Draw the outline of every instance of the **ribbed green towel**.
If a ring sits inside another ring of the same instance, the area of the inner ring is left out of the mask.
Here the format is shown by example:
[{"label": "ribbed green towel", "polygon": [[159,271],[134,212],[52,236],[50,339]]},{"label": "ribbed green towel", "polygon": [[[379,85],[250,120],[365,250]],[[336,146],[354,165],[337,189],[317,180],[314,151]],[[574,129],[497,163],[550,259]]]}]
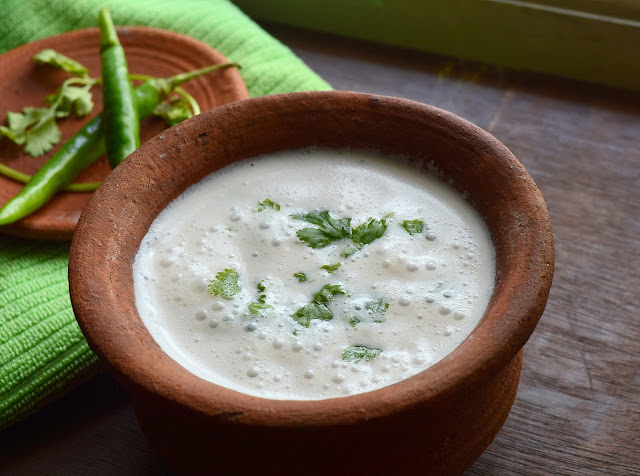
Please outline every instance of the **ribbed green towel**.
[{"label": "ribbed green towel", "polygon": [[[38,242],[0,236],[0,429],[28,415],[98,371],[97,359],[89,349],[77,325],[70,306],[67,276],[68,244]],[[302,90],[329,89],[329,85],[307,68],[292,52],[266,33],[227,0],[54,0],[0,0],[0,54],[22,44],[67,31],[95,26],[99,7],[109,6],[116,25],[141,25],[167,29],[189,35],[213,46],[230,59],[243,65],[242,73],[251,96]]]}]

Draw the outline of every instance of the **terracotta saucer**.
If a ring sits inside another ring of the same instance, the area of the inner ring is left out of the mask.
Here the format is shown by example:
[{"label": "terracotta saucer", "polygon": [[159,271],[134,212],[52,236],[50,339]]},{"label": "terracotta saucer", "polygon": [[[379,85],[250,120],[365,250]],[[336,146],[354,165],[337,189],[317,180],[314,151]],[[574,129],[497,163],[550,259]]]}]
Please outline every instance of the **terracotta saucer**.
[{"label": "terracotta saucer", "polygon": [[[51,48],[77,60],[88,67],[92,77],[99,76],[101,68],[98,44],[98,28],[70,32],[36,41],[10,51],[0,57],[0,117],[4,121],[7,111],[21,111],[24,106],[40,107],[45,96],[54,92],[68,75],[49,67],[34,65],[32,57],[42,49]],[[213,64],[227,61],[223,55],[209,46],[190,37],[169,31],[140,27],[120,27],[117,32],[126,51],[130,73],[164,77]],[[79,217],[92,193],[60,193],[39,211],[13,224],[0,227],[0,232],[29,238],[63,240],[70,240]],[[203,111],[224,104],[248,98],[248,92],[239,72],[232,67],[188,82],[184,87],[198,102]],[[91,118],[102,110],[101,88],[96,87],[92,89],[95,106],[91,117],[80,119],[74,116],[59,122],[63,140],[44,156],[34,158],[24,153],[21,148],[7,139],[0,140],[0,162],[31,175],[57,151],[64,141],[72,136]],[[76,178],[77,183],[103,180],[111,170],[105,156]],[[166,123],[158,118],[149,118],[142,122],[141,141],[146,141],[166,128]],[[22,188],[22,184],[0,175],[0,207]]]}]

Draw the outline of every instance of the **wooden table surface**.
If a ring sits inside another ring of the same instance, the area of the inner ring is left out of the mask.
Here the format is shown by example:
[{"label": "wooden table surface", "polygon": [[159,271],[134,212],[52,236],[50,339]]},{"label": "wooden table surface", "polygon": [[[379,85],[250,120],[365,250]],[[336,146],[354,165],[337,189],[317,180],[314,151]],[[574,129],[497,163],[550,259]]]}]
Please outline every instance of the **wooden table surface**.
[{"label": "wooden table surface", "polygon": [[[535,475],[640,474],[640,246],[640,94],[536,75],[500,71],[495,68],[269,25],[265,28],[292,48],[306,63],[337,88],[410,98],[447,109],[489,131],[509,147],[527,168],[544,195],[550,211],[556,246],[556,273],[546,311],[524,351],[524,364],[517,398],[507,422],[490,447],[468,471],[469,475]],[[171,474],[140,432],[126,393],[109,375],[102,374],[21,423],[0,433],[0,474]]]}]

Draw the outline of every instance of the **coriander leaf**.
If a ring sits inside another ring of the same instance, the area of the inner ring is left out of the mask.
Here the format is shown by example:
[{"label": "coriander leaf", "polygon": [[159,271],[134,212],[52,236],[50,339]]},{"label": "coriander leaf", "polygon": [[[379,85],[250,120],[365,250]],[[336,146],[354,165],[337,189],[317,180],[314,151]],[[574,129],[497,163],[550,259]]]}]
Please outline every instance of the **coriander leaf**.
[{"label": "coriander leaf", "polygon": [[355,316],[354,316],[349,319],[349,324],[353,327],[354,327],[361,322],[361,319],[359,317]]},{"label": "coriander leaf", "polygon": [[305,327],[309,327],[311,320],[316,319],[327,321],[332,319],[333,315],[326,305],[315,302],[306,305],[296,311],[292,316],[294,320]]},{"label": "coriander leaf", "polygon": [[365,303],[365,308],[371,312],[369,313],[385,313],[389,307],[389,303],[384,302],[382,298],[380,298],[376,301],[369,301]]},{"label": "coriander leaf", "polygon": [[301,282],[306,282],[307,280],[306,274],[302,272],[298,272],[293,274],[294,277],[298,278],[298,281]]},{"label": "coriander leaf", "polygon": [[[55,121],[57,117],[64,117],[69,115],[73,106],[78,115],[87,115],[93,106],[90,89],[98,80],[87,78],[68,78],[63,84],[57,93],[47,98],[52,102],[49,108],[24,107],[22,113],[11,112],[7,113],[8,128],[0,126],[0,133],[19,145],[24,145],[24,151],[35,157],[39,156],[47,152],[61,140],[61,134]],[[72,82],[81,83],[82,87],[72,86]]]},{"label": "coriander leaf", "polygon": [[280,205],[267,198],[258,204],[258,212],[262,212],[264,209],[269,208],[279,211],[281,207],[280,206]]},{"label": "coriander leaf", "polygon": [[308,327],[312,319],[318,319],[327,321],[333,319],[333,312],[324,304],[332,301],[335,294],[346,294],[341,289],[340,285],[324,285],[320,291],[314,295],[313,302],[304,306],[296,311],[292,316],[297,322],[305,327]]},{"label": "coriander leaf", "polygon": [[330,274],[337,270],[341,265],[341,263],[335,263],[337,264],[329,265],[324,265],[319,268],[326,270]]},{"label": "coriander leaf", "polygon": [[7,120],[9,128],[17,137],[21,137],[24,144],[26,129],[37,122],[40,116],[46,109],[42,108],[24,107],[22,113],[13,112],[11,111],[7,112]]},{"label": "coriander leaf", "polygon": [[253,315],[257,315],[261,313],[263,311],[272,307],[264,302],[258,302],[252,302],[248,304],[248,308],[249,312]]},{"label": "coriander leaf", "polygon": [[346,247],[343,253],[343,257],[348,257],[358,251],[363,247],[360,245],[351,244]]},{"label": "coriander leaf", "polygon": [[184,97],[171,96],[170,98],[156,106],[153,111],[153,115],[161,117],[166,121],[169,126],[174,126],[185,120],[190,118],[193,116],[193,112],[188,101]]},{"label": "coriander leaf", "polygon": [[59,118],[69,116],[73,111],[80,117],[86,116],[92,111],[94,104],[92,100],[92,96],[90,90],[93,84],[88,84],[81,86],[76,86],[65,83],[57,93],[51,95],[46,98],[50,105],[55,108],[55,115]]},{"label": "coriander leaf", "polygon": [[369,348],[365,346],[350,346],[343,349],[342,360],[349,361],[357,363],[363,360],[369,361],[381,354],[382,350],[373,348]]},{"label": "coriander leaf", "polygon": [[47,109],[30,107],[25,107],[21,113],[11,111],[7,112],[7,119],[8,127],[0,126],[0,132],[18,145],[23,145],[26,140],[26,129],[37,122],[39,118]]},{"label": "coriander leaf", "polygon": [[421,234],[423,230],[423,221],[418,219],[413,220],[404,220],[401,225],[410,235],[417,234]]},{"label": "coriander leaf", "polygon": [[215,280],[210,280],[208,287],[209,292],[214,295],[221,295],[225,297],[230,297],[238,293],[241,289],[238,283],[238,273],[232,269],[225,269],[224,271],[217,273]]},{"label": "coriander leaf", "polygon": [[312,248],[322,248],[335,241],[344,238],[351,237],[350,218],[335,219],[330,216],[327,210],[317,213],[309,213],[305,215],[298,214],[290,215],[295,219],[304,221],[318,226],[320,228],[304,228],[296,232],[298,238]]},{"label": "coriander leaf", "polygon": [[[249,312],[254,315],[257,315],[263,311],[267,309],[273,307],[265,303],[266,294],[261,294],[258,299],[259,300],[249,303],[248,306]],[[258,282],[257,287],[258,291],[262,293],[266,289],[262,282]]]},{"label": "coriander leaf", "polygon": [[314,228],[304,228],[297,231],[296,234],[301,241],[305,243],[312,248],[321,248],[326,246],[330,244],[340,238],[335,237],[330,235],[325,231],[320,229]]},{"label": "coriander leaf", "polygon": [[340,285],[332,285],[328,284],[324,285],[320,291],[314,295],[314,302],[319,303],[327,303],[333,301],[335,294],[345,294]]},{"label": "coriander leaf", "polygon": [[43,111],[37,122],[26,131],[25,138],[25,144],[24,151],[35,158],[42,155],[52,149],[61,139],[61,133],[55,121],[55,116],[52,110],[39,108]]},{"label": "coriander leaf", "polygon": [[382,236],[385,232],[387,228],[386,219],[378,220],[370,218],[368,222],[364,223],[353,229],[351,239],[359,245],[364,245],[369,244]]},{"label": "coriander leaf", "polygon": [[88,76],[88,69],[78,62],[52,49],[45,49],[36,54],[33,59],[37,64],[44,64],[61,69],[72,74],[84,77]]}]

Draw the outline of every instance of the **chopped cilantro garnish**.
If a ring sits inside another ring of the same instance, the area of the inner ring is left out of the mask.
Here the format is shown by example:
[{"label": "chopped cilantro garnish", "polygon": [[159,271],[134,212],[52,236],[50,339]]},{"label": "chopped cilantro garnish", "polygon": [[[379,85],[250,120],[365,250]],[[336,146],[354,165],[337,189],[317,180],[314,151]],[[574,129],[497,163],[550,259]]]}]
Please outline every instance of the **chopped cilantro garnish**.
[{"label": "chopped cilantro garnish", "polygon": [[314,301],[317,303],[327,303],[333,301],[335,294],[345,294],[340,285],[334,285],[328,284],[324,285],[320,291],[314,295]]},{"label": "chopped cilantro garnish", "polygon": [[267,198],[258,204],[258,212],[262,212],[264,209],[269,208],[279,211],[281,207],[280,206],[280,205]]},{"label": "chopped cilantro garnish", "polygon": [[294,277],[298,278],[298,281],[301,282],[306,282],[307,280],[306,274],[303,272],[298,272],[293,274]]},{"label": "chopped cilantro garnish", "polygon": [[333,314],[326,305],[313,302],[306,305],[296,311],[292,316],[297,322],[305,327],[309,327],[311,320],[316,319],[327,321],[333,319]]},{"label": "chopped cilantro garnish", "polygon": [[292,215],[293,218],[311,223],[318,226],[318,228],[304,228],[296,232],[298,238],[312,248],[322,248],[338,240],[345,238],[350,238],[354,243],[346,247],[342,255],[347,257],[360,250],[363,246],[368,244],[379,238],[383,235],[387,228],[386,219],[379,220],[370,218],[368,222],[364,223],[351,230],[351,218],[346,218],[336,219],[330,216],[328,211],[323,211],[318,213],[309,213],[305,215],[299,214]]},{"label": "chopped cilantro garnish", "polygon": [[314,301],[297,310],[292,316],[296,322],[308,328],[312,319],[318,319],[327,321],[333,319],[333,314],[329,308],[324,304],[333,301],[335,294],[346,294],[339,285],[329,285],[324,285],[320,291],[314,295]]},{"label": "chopped cilantro garnish", "polygon": [[[373,320],[374,323],[381,323],[386,321],[383,315],[387,310],[390,305],[381,298],[377,300],[364,302],[365,312],[354,316],[349,319],[349,324],[353,327],[355,327],[362,322]],[[361,305],[357,305],[356,308],[358,310],[362,309]]]},{"label": "chopped cilantro garnish", "polygon": [[369,244],[383,235],[387,228],[386,219],[378,220],[370,218],[368,222],[364,223],[353,229],[351,239],[359,245],[364,245]]},{"label": "chopped cilantro garnish", "polygon": [[347,246],[343,254],[346,257],[348,257],[361,249],[364,245],[369,244],[382,236],[385,232],[387,228],[386,220],[384,219],[378,220],[370,218],[368,222],[364,223],[353,229],[351,237],[355,244]]},{"label": "chopped cilantro garnish", "polygon": [[319,268],[326,270],[330,274],[337,270],[341,265],[341,263],[335,263],[337,264],[329,265],[324,265]]},{"label": "chopped cilantro garnish", "polygon": [[423,230],[423,221],[418,219],[413,220],[404,220],[401,225],[410,235],[417,234],[421,234]]},{"label": "chopped cilantro garnish", "polygon": [[327,210],[317,213],[309,213],[305,215],[297,214],[292,215],[293,218],[307,222],[318,226],[318,228],[304,228],[296,232],[298,238],[312,248],[322,248],[342,238],[346,238],[351,237],[350,218],[335,219],[330,216]]},{"label": "chopped cilantro garnish", "polygon": [[257,315],[261,313],[263,311],[272,307],[264,302],[256,301],[258,302],[252,302],[248,304],[248,308],[249,312],[253,315]]},{"label": "chopped cilantro garnish", "polygon": [[349,361],[357,363],[364,359],[368,361],[376,357],[383,352],[382,350],[373,348],[369,348],[365,346],[350,346],[343,349],[342,360]]},{"label": "chopped cilantro garnish", "polygon": [[209,292],[214,295],[220,295],[226,297],[230,297],[238,293],[241,289],[238,283],[238,273],[232,269],[226,269],[218,273],[217,274],[215,280],[210,280],[208,287]]},{"label": "chopped cilantro garnish", "polygon": [[[266,303],[266,294],[260,294],[258,300],[250,303],[248,305],[249,312],[254,315],[258,315],[263,311],[267,309],[273,307]],[[257,288],[260,293],[263,293],[266,289],[262,282],[257,283]]]},{"label": "chopped cilantro garnish", "polygon": [[389,306],[389,303],[384,302],[382,298],[380,298],[376,301],[369,301],[365,303],[365,308],[371,312],[372,313],[385,313]]}]

